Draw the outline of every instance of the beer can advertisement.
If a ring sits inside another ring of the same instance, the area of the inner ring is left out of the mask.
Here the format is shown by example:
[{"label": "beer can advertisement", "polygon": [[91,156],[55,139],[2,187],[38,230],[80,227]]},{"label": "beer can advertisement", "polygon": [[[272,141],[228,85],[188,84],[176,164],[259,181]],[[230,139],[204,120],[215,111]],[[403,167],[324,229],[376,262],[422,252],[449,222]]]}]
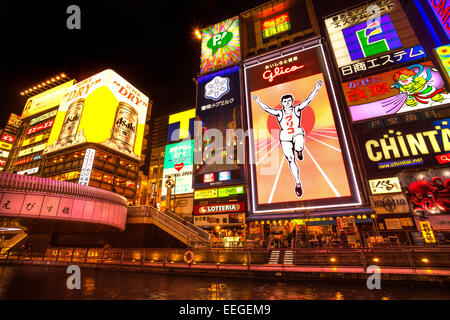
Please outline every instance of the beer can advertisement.
[{"label": "beer can advertisement", "polygon": [[193,193],[192,184],[193,156],[193,140],[188,140],[177,143],[167,145],[165,151],[163,175],[163,182],[161,194],[161,199],[164,200],[167,194],[167,188],[164,183],[169,176],[172,176],[176,186],[172,190],[172,195],[177,195],[189,193]]},{"label": "beer can advertisement", "polygon": [[140,159],[149,98],[143,94],[112,70],[108,69],[74,85],[68,89],[62,100],[44,153],[48,153],[85,143],[98,143],[132,158]]},{"label": "beer can advertisement", "polygon": [[402,172],[399,176],[399,180],[411,206],[414,215],[418,216],[427,217],[437,215],[450,214],[450,168],[437,169],[432,169],[425,171],[408,171]]},{"label": "beer can advertisement", "polygon": [[[358,75],[370,72],[423,57],[425,53],[420,47],[419,41],[399,1],[395,0],[388,0],[381,2],[371,2],[336,14],[325,19],[325,24],[332,49],[341,77]],[[399,51],[398,58],[387,61],[379,58],[394,50]]]},{"label": "beer can advertisement", "polygon": [[201,30],[202,35],[201,50],[200,73],[205,73],[232,64],[240,62],[240,44],[239,21],[239,17],[234,17],[203,29]]},{"label": "beer can advertisement", "polygon": [[416,169],[446,166],[450,163],[450,118],[431,121],[423,121],[419,123],[411,123],[399,126],[393,126],[383,129],[373,130],[373,132],[361,133],[356,135],[359,141],[361,153],[367,175],[372,176],[389,173],[390,174],[399,172],[410,169]]},{"label": "beer can advertisement", "polygon": [[250,155],[250,172],[252,192],[252,209],[254,213],[270,213],[284,211],[297,211],[309,209],[322,209],[356,205],[361,203],[344,131],[342,129],[342,122],[337,108],[335,95],[324,57],[322,45],[318,45],[263,62],[256,61],[246,68],[245,77],[248,90],[247,102],[248,114],[248,127],[254,129],[249,133]]},{"label": "beer can advertisement", "polygon": [[370,119],[378,117],[387,116],[428,108],[437,107],[450,103],[450,97],[445,86],[445,83],[437,69],[433,65],[431,61],[421,63],[413,64],[406,67],[393,70],[379,74],[343,83],[342,86],[353,121],[357,121]]},{"label": "beer can advertisement", "polygon": [[30,116],[41,112],[57,106],[60,104],[68,89],[74,84],[75,80],[72,80],[58,86],[45,91],[29,98],[26,103],[23,112],[21,116],[22,119],[26,118]]}]

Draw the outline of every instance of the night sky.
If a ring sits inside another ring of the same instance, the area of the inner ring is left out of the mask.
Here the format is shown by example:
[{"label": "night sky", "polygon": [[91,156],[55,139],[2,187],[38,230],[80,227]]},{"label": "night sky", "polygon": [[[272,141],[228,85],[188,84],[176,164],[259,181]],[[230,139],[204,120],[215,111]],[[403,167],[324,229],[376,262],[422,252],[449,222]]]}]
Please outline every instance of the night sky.
[{"label": "night sky", "polygon": [[[19,93],[62,72],[80,81],[108,68],[113,69],[154,101],[154,115],[184,110],[195,105],[195,85],[192,79],[199,72],[200,54],[200,41],[193,36],[194,27],[202,27],[219,22],[267,2],[263,0],[191,1],[113,1],[41,1],[28,4],[21,1],[10,1],[3,3],[0,12],[0,28],[2,47],[0,52],[2,65],[0,76],[1,111],[0,126],[5,126],[9,113],[14,112],[20,115],[27,99]],[[313,0],[318,13],[319,27],[324,28],[321,17],[362,1],[359,0],[331,1],[326,0]],[[77,4],[81,9],[81,30],[69,30],[66,26],[66,20],[70,15],[65,12],[70,4]]]}]

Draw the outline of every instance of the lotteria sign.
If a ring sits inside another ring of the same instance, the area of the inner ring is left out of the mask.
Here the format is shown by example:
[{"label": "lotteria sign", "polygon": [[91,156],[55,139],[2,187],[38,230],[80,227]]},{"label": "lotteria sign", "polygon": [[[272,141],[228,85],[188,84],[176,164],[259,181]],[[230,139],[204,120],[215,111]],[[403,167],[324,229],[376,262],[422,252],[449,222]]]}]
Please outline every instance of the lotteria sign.
[{"label": "lotteria sign", "polygon": [[195,206],[194,209],[194,213],[197,214],[217,214],[224,213],[237,212],[244,211],[245,209],[245,203],[243,202],[237,202],[235,203],[225,203],[221,204],[203,205]]}]

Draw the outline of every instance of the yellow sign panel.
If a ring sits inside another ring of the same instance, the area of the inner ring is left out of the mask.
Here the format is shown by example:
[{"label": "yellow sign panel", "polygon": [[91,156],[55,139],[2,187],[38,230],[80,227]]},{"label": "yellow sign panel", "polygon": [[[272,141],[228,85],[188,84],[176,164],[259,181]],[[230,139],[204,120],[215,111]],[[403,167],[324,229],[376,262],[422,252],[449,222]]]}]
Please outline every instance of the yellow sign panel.
[{"label": "yellow sign panel", "polygon": [[432,229],[429,221],[419,221],[420,226],[423,238],[424,238],[426,244],[427,243],[436,243],[436,241],[433,230]]},{"label": "yellow sign panel", "polygon": [[27,149],[23,150],[19,152],[18,157],[24,156],[27,155],[44,150],[44,149],[46,145],[44,142],[43,144],[37,145]]},{"label": "yellow sign panel", "polygon": [[12,146],[12,144],[4,142],[0,142],[0,148],[6,150],[11,150]]},{"label": "yellow sign panel", "polygon": [[[185,111],[170,115],[168,123],[169,125],[169,141],[175,141],[182,140],[190,136],[190,125],[191,119],[196,117],[196,107]],[[179,131],[175,132],[170,130],[170,125],[179,122]],[[193,137],[190,138],[193,139]]]},{"label": "yellow sign panel", "polygon": [[45,133],[47,134],[42,134],[29,139],[23,141],[22,146],[26,146],[31,144],[34,143],[41,141],[49,137],[49,133]]},{"label": "yellow sign panel", "polygon": [[217,189],[209,189],[207,190],[201,190],[195,191],[194,195],[194,199],[201,199],[216,198],[217,196]]},{"label": "yellow sign panel", "polygon": [[75,80],[72,80],[34,96],[30,97],[27,101],[21,117],[23,119],[40,112],[59,105],[66,92],[68,88],[72,86]]},{"label": "yellow sign panel", "polygon": [[83,143],[98,143],[136,159],[140,159],[149,99],[143,94],[112,70],[108,69],[70,87],[62,100],[44,153],[49,153]]}]

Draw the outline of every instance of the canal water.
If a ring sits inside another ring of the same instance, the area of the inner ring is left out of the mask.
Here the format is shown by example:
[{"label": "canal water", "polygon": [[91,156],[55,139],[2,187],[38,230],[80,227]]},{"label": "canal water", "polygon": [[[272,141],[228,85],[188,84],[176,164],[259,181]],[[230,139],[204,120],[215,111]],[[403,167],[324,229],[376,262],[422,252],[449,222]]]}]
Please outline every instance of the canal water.
[{"label": "canal water", "polygon": [[66,284],[67,279],[70,275],[66,273],[66,267],[20,266],[0,266],[0,299],[129,299],[138,300],[142,299],[159,300],[308,300],[353,300],[357,299],[372,300],[396,300],[401,299],[408,300],[412,299],[419,300],[450,300],[450,287],[437,284],[394,284],[381,281],[381,290],[368,290],[365,281],[331,281],[321,280],[307,282],[303,281],[286,281],[251,279],[238,279],[218,277],[206,277],[187,275],[139,273],[120,271],[110,271],[81,268],[81,290],[68,290]]}]

